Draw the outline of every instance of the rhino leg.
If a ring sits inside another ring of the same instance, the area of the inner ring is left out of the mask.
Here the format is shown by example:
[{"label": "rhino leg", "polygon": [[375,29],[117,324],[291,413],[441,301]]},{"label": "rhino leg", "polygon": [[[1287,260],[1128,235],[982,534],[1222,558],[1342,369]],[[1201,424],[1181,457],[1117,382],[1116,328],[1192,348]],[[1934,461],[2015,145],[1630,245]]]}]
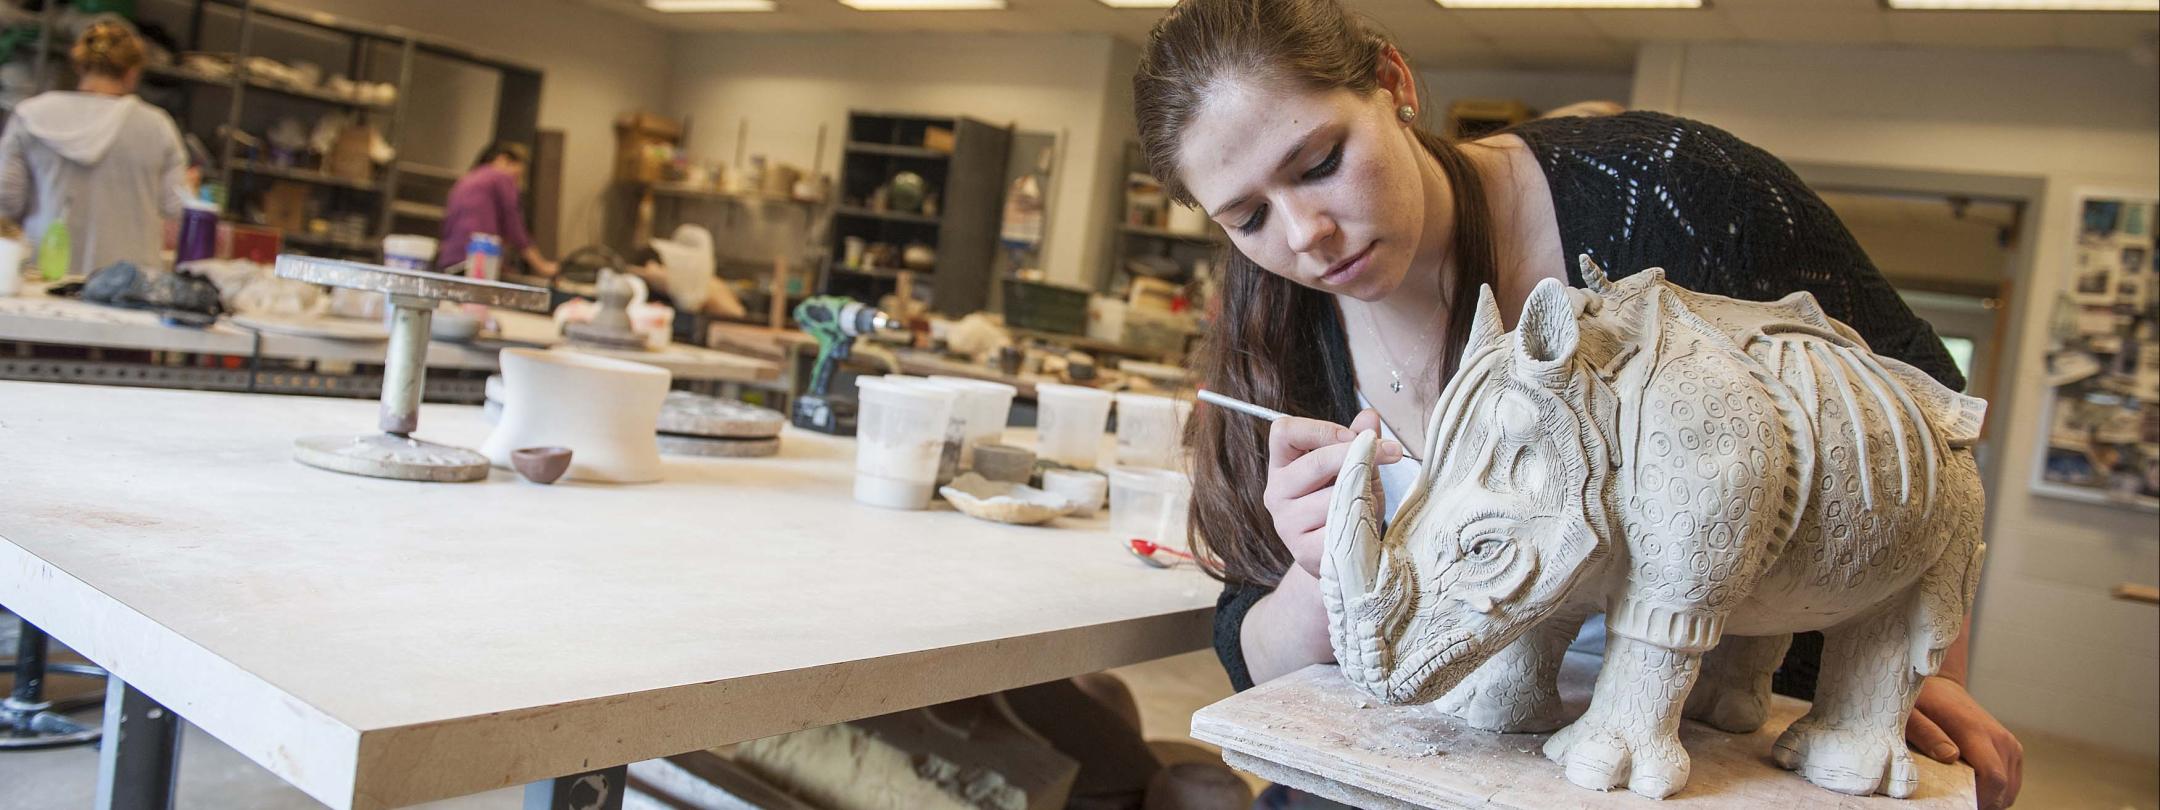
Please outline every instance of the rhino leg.
[{"label": "rhino leg", "polygon": [[1556,615],[1538,624],[1491,658],[1434,705],[1441,710],[1458,717],[1475,728],[1504,733],[1544,733],[1558,728],[1565,723],[1558,691],[1558,676],[1568,647],[1587,615],[1577,613],[1569,615]]},{"label": "rhino leg", "polygon": [[1879,792],[1898,798],[1910,797],[1917,789],[1917,770],[1904,742],[1904,729],[1922,680],[1911,665],[1910,613],[1904,600],[1895,600],[1867,614],[1827,630],[1815,700],[1809,712],[1779,736],[1772,753],[1777,765],[1797,772],[1818,786],[1841,793],[1864,796]]},{"label": "rhino leg", "polygon": [[1791,642],[1791,634],[1755,637],[1724,635],[1716,648],[1705,654],[1701,675],[1684,705],[1684,716],[1732,733],[1752,733],[1765,722],[1771,695],[1772,676],[1781,663]]},{"label": "rhino leg", "polygon": [[1586,713],[1545,742],[1544,754],[1564,766],[1566,778],[1575,785],[1599,791],[1622,785],[1645,797],[1661,799],[1680,790],[1688,781],[1691,760],[1677,738],[1682,706],[1700,670],[1701,654],[1670,649],[1617,634],[1609,634],[1605,657]]}]

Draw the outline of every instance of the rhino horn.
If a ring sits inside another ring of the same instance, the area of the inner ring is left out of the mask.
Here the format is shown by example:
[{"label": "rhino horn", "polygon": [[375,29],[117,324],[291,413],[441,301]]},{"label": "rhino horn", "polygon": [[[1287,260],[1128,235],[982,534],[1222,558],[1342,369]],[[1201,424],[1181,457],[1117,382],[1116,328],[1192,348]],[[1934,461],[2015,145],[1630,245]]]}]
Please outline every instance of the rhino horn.
[{"label": "rhino horn", "polygon": [[1553,279],[1547,279],[1538,283],[1526,302],[1515,333],[1516,371],[1526,382],[1551,388],[1566,383],[1568,369],[1580,344],[1579,311],[1563,283]]},{"label": "rhino horn", "polygon": [[[1329,617],[1331,642],[1344,675],[1354,684],[1373,692],[1384,691],[1389,675],[1388,646],[1381,627],[1389,611],[1385,606],[1398,601],[1400,594],[1376,593],[1375,587],[1381,565],[1380,494],[1375,485],[1375,459],[1378,435],[1368,430],[1354,440],[1335,485],[1329,507],[1320,568],[1321,595]],[[1402,581],[1391,578],[1390,587],[1399,586]]]},{"label": "rhino horn", "polygon": [[1504,326],[1491,285],[1481,284],[1473,318],[1458,365],[1467,368],[1470,358],[1486,347],[1496,345],[1504,338]]}]

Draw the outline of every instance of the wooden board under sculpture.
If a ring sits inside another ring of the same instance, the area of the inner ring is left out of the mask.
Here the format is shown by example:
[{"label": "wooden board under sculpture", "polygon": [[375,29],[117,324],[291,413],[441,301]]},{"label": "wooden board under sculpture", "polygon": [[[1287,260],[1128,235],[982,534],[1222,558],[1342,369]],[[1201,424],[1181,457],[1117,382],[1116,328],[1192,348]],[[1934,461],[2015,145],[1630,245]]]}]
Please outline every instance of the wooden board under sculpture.
[{"label": "wooden board under sculpture", "polygon": [[[1428,704],[1486,732],[1554,732],[1535,747],[1553,761],[1542,771],[1588,792],[1622,788],[1652,800],[1685,793],[1701,754],[1680,737],[1682,716],[1737,735],[1778,734],[1755,751],[1820,789],[1796,801],[1812,806],[1846,795],[1909,798],[1928,788],[1902,734],[1918,691],[1960,633],[1981,571],[1983,496],[1973,454],[1986,403],[1949,390],[1915,367],[1873,352],[1854,330],[1829,318],[1806,292],[1763,303],[1693,293],[1669,283],[1656,268],[1613,283],[1584,256],[1585,291],[1542,281],[1528,298],[1514,332],[1505,331],[1490,288],[1483,289],[1461,360],[1430,414],[1418,477],[1385,524],[1374,464],[1377,436],[1369,431],[1352,442],[1333,493],[1318,574],[1335,658],[1349,687],[1378,704]],[[1826,634],[1814,704],[1795,721],[1770,724],[1770,681],[1796,631]],[[1569,641],[1590,614],[1604,613],[1609,636],[1587,709],[1566,715],[1556,682]]]},{"label": "wooden board under sculpture", "polygon": [[[1685,789],[1659,802],[1622,789],[1598,793],[1575,787],[1540,750],[1550,734],[1500,734],[1477,729],[1431,705],[1387,706],[1353,689],[1334,666],[1316,665],[1259,686],[1196,712],[1191,730],[1196,739],[1222,747],[1228,764],[1275,782],[1371,810],[1408,810],[1414,808],[1488,808],[1492,810],[1555,810],[1559,808],[1874,808],[1878,810],[1971,810],[1976,802],[1971,768],[1917,757],[1920,790],[1907,800],[1829,793],[1775,766],[1768,754],[1779,731],[1807,710],[1807,703],[1780,696],[1770,702],[1769,721],[1755,733],[1736,736],[1690,720],[1681,724],[1678,737],[1693,756],[1693,775]],[[1599,659],[1573,652],[1561,670],[1560,693],[1569,718],[1578,715],[1587,704]]]}]

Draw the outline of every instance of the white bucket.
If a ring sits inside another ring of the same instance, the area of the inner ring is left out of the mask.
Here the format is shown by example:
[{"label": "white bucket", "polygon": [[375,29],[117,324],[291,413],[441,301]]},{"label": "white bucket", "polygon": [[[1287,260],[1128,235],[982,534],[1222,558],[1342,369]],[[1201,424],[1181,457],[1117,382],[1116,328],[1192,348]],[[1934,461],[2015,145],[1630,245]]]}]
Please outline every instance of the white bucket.
[{"label": "white bucket", "polygon": [[391,234],[383,238],[384,265],[394,268],[417,270],[432,270],[432,264],[438,248],[438,241],[431,237],[408,234]]}]

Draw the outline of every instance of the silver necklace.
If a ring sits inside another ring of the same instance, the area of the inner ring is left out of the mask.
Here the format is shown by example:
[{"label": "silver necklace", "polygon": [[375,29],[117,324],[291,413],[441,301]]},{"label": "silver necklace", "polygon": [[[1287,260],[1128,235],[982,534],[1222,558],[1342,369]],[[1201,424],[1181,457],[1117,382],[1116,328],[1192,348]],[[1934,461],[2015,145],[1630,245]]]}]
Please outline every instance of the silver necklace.
[{"label": "silver necklace", "polygon": [[1391,379],[1390,390],[1398,395],[1403,392],[1405,386],[1402,376],[1401,364],[1396,358],[1392,350],[1377,328],[1377,320],[1369,304],[1364,306],[1367,331],[1369,335],[1379,347],[1386,362]]}]

